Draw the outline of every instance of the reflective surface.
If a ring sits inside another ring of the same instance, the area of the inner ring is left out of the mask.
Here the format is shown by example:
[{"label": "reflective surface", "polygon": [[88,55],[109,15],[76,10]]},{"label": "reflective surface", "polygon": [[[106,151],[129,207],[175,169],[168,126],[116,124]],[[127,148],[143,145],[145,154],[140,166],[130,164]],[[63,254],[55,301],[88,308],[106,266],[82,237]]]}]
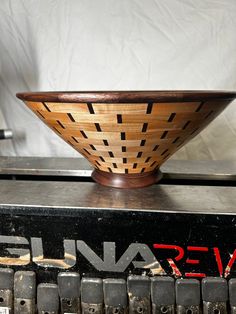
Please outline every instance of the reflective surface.
[{"label": "reflective surface", "polygon": [[[13,179],[20,175],[29,175],[26,180],[19,179],[15,180],[0,179],[0,207],[2,212],[16,211],[23,206],[25,211],[29,210],[31,214],[38,208],[46,214],[54,208],[58,208],[57,215],[68,214],[66,209],[91,209],[95,210],[104,209],[110,209],[126,211],[173,212],[181,213],[230,214],[236,212],[236,186],[222,186],[229,181],[233,184],[236,177],[236,163],[222,162],[206,162],[168,161],[162,169],[167,180],[168,184],[161,184],[135,190],[123,190],[101,186],[90,179],[91,169],[86,160],[82,159],[44,158],[6,158],[0,158],[0,174],[5,175],[12,174]],[[175,179],[188,179],[189,185],[175,185]],[[56,180],[61,176],[71,176],[71,182],[61,182]],[[197,179],[207,180],[205,186],[195,185]],[[215,179],[220,186],[210,186]],[[47,182],[39,175],[48,177]],[[87,182],[81,182],[87,178]]]},{"label": "reflective surface", "polygon": [[[86,159],[82,158],[56,158],[34,157],[0,157],[0,174],[28,175],[55,176],[67,176],[90,177],[93,169]],[[236,161],[200,161],[178,160],[169,160],[160,168],[165,178],[173,179],[212,180],[236,180]]]},{"label": "reflective surface", "polygon": [[[48,208],[57,208],[60,216],[60,207],[64,213],[64,209],[68,208],[79,209],[93,209],[97,210],[104,209],[109,209],[129,211],[139,211],[173,212],[217,214],[223,213],[228,214],[236,212],[236,187],[218,187],[174,185],[155,185],[150,187],[134,190],[122,190],[111,188],[101,186],[95,183],[85,182],[57,182],[35,181],[13,181],[3,180],[0,185],[0,209],[9,213],[9,209],[16,213],[17,207],[23,206],[27,212],[27,207],[38,207],[42,210]],[[33,208],[29,211],[33,214]]]}]

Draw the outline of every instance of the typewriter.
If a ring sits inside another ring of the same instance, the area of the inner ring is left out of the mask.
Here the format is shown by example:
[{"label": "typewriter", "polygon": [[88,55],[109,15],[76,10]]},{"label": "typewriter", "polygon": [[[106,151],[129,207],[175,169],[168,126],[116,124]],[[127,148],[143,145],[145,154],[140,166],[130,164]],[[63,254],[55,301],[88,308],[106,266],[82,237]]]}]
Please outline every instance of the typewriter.
[{"label": "typewriter", "polygon": [[214,162],[168,161],[162,168],[164,175],[161,183],[141,189],[127,190],[104,187],[93,182],[91,178],[91,169],[85,159],[0,157],[0,314],[15,313],[56,313],[117,314],[184,313],[188,314],[201,313],[236,313],[236,162]]}]

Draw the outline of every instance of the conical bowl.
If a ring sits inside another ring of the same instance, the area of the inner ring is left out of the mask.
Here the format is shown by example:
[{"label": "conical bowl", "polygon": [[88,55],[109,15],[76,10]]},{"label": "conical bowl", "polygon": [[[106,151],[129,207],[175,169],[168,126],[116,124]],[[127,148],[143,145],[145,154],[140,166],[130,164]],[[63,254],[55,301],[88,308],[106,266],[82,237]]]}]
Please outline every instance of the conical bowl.
[{"label": "conical bowl", "polygon": [[121,188],[132,188],[148,186],[160,180],[162,176],[159,168],[169,157],[205,128],[236,96],[236,92],[212,91],[130,91],[108,92],[52,92],[18,93],[17,97],[24,101],[29,108],[47,125],[70,145],[86,158],[95,167],[92,176],[94,180],[104,185]]}]

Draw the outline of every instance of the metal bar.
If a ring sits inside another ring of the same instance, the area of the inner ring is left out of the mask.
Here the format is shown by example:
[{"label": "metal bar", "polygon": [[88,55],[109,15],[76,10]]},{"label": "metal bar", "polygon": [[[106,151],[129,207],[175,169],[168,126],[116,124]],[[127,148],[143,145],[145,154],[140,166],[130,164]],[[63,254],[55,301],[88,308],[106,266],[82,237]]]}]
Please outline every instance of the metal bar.
[{"label": "metal bar", "polygon": [[3,213],[17,213],[17,208],[24,208],[24,213],[28,212],[32,214],[39,209],[41,213],[48,213],[49,208],[55,214],[61,215],[66,214],[70,210],[106,210],[129,211],[179,213],[228,214],[236,214],[236,187],[195,186],[179,185],[155,185],[145,188],[140,194],[140,189],[127,190],[123,189],[107,188],[95,183],[83,182],[54,182],[2,180],[0,186],[0,212]]},{"label": "metal bar", "polygon": [[[57,176],[84,177],[90,177],[93,169],[86,159],[82,158],[56,158],[34,157],[0,157],[0,175],[23,175],[46,176],[52,176],[59,177]],[[232,181],[236,180],[236,161],[201,161],[179,160],[168,160],[161,168],[164,175],[164,179],[173,180],[171,179],[192,180],[228,180]]]},{"label": "metal bar", "polygon": [[11,139],[13,138],[13,133],[11,129],[0,129],[0,140]]}]

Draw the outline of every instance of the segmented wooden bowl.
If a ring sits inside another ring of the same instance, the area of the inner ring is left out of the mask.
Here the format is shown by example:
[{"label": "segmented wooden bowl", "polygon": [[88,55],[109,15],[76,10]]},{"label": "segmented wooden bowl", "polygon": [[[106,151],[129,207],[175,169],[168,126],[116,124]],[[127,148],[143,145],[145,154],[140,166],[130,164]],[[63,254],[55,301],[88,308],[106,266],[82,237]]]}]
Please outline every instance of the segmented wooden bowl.
[{"label": "segmented wooden bowl", "polygon": [[154,183],[161,179],[161,174],[159,167],[174,153],[196,135],[214,119],[236,96],[236,92],[210,91],[135,91],[133,92],[54,92],[20,93],[16,96],[24,101],[31,110],[46,124],[69,144],[87,159],[95,168],[92,176],[94,180],[104,185],[123,188],[143,187]]}]

